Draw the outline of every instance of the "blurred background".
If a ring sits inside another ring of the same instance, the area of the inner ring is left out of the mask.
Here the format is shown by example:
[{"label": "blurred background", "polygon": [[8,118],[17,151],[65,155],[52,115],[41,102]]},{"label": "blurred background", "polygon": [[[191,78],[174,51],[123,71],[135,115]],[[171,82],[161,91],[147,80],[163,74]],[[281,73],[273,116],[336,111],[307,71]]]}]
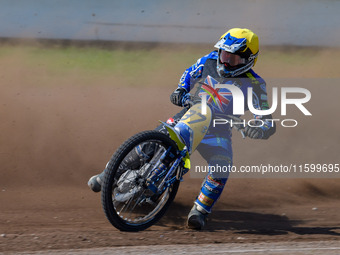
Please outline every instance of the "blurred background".
[{"label": "blurred background", "polygon": [[18,0],[10,1],[2,0],[0,14],[0,36],[11,38],[45,38],[50,39],[93,40],[148,42],[214,43],[226,28],[239,27],[246,27],[255,31],[259,35],[262,45],[291,45],[314,46],[340,46],[340,21],[338,17],[340,6],[340,1],[332,0],[288,0],[284,1],[274,0],[251,0],[233,1],[217,0],[207,1],[203,0],[163,1],[154,0],[144,1],[139,0],[119,1],[102,0],[98,1],[86,0],[52,0],[47,2],[43,0]]},{"label": "blurred background", "polygon": [[[143,234],[145,240],[115,231],[106,220],[101,208],[100,195],[92,193],[86,185],[89,177],[101,171],[120,144],[135,133],[156,127],[159,120],[165,120],[182,109],[170,103],[169,96],[176,87],[182,73],[199,58],[213,50],[213,44],[231,27],[246,27],[258,34],[260,41],[260,55],[254,70],[266,80],[270,99],[272,87],[294,86],[309,89],[313,97],[305,106],[314,115],[305,117],[298,109],[288,107],[288,115],[284,117],[299,120],[296,128],[277,128],[277,133],[267,141],[243,140],[238,133],[233,134],[234,165],[239,165],[327,163],[339,163],[339,110],[340,0],[302,0],[296,1],[250,0],[234,1],[216,0],[150,1],[28,0],[0,0],[0,231],[8,236],[0,245],[0,251],[36,250],[52,248],[79,248],[120,245],[214,242],[223,232],[224,242],[235,242],[235,234],[253,241],[284,240],[289,239],[328,240],[339,236],[339,204],[340,185],[339,178],[261,178],[231,178],[217,206],[209,232],[187,235],[184,227],[185,217],[198,193],[203,176],[187,175],[182,183],[173,208],[162,223]],[[171,233],[168,240],[159,241],[165,230]],[[193,154],[195,162],[202,163],[200,156]],[[282,118],[278,110],[275,118]]]}]

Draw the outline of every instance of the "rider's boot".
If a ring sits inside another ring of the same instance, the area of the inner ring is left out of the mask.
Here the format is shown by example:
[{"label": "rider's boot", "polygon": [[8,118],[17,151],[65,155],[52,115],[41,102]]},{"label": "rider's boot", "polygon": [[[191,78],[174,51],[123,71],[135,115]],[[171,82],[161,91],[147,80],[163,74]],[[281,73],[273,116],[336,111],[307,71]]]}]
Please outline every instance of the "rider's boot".
[{"label": "rider's boot", "polygon": [[226,182],[228,178],[215,178],[212,174],[208,174],[203,182],[199,196],[196,198],[195,203],[188,216],[188,227],[193,229],[200,230],[205,226],[206,222],[206,217],[211,211],[214,205],[219,198],[222,192]]},{"label": "rider's boot", "polygon": [[203,229],[206,224],[207,216],[208,216],[208,212],[207,212],[199,205],[194,204],[194,205],[189,213],[187,221],[188,228],[192,229],[199,230]]},{"label": "rider's boot", "polygon": [[101,190],[102,181],[104,176],[104,171],[99,174],[93,176],[89,179],[88,184],[88,185],[93,192],[100,192]]},{"label": "rider's boot", "polygon": [[[126,169],[137,169],[139,168],[142,161],[146,161],[153,155],[155,148],[154,146],[150,146],[150,144],[143,144],[138,146],[134,147],[136,149],[131,151],[128,155],[122,162],[122,166]],[[96,192],[100,192],[101,191],[101,187],[103,183],[104,175],[105,170],[99,174],[93,176],[89,179],[88,184],[88,185],[92,191]]]}]

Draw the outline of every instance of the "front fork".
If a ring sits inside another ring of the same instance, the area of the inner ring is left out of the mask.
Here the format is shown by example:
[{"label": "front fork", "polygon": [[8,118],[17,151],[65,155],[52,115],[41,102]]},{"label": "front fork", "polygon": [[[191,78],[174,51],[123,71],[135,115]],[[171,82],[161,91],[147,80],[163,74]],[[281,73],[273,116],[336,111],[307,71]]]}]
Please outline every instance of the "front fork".
[{"label": "front fork", "polygon": [[[158,194],[156,193],[161,194],[163,191],[177,180],[181,180],[183,175],[188,172],[188,169],[180,165],[182,164],[184,165],[183,159],[187,154],[187,147],[183,147],[185,148],[181,151],[180,151],[176,159],[169,170],[167,170],[168,167],[163,163],[161,159],[166,157],[169,153],[170,148],[165,152],[164,153],[159,161],[158,167],[155,168],[152,172],[151,176],[148,178],[146,183],[149,190],[150,189],[153,193]],[[156,184],[162,177],[163,179],[157,188]],[[178,170],[177,175],[173,176],[176,170],[177,168]],[[164,174],[166,176],[163,178]]]}]

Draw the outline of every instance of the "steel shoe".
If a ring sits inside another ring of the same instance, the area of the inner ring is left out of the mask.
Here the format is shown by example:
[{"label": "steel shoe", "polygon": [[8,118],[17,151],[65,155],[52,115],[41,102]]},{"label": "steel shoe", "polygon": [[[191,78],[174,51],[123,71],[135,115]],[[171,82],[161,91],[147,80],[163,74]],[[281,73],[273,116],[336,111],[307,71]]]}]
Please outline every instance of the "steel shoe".
[{"label": "steel shoe", "polygon": [[102,181],[104,176],[104,170],[102,173],[95,175],[90,178],[88,182],[88,185],[92,191],[96,192],[100,192],[101,190]]}]

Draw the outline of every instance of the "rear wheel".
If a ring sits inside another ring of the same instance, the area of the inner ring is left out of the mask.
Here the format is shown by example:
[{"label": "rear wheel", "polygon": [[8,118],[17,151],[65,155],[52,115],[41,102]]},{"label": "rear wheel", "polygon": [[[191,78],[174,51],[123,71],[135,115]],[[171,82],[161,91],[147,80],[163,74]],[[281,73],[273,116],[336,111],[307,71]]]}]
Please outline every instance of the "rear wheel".
[{"label": "rear wheel", "polygon": [[[155,224],[164,214],[175,197],[179,186],[179,181],[176,180],[160,192],[155,194],[147,186],[147,179],[155,168],[159,162],[160,157],[168,150],[175,154],[177,150],[176,143],[166,135],[156,131],[144,131],[133,136],[121,145],[110,160],[105,171],[104,182],[102,186],[102,205],[107,218],[113,226],[123,231],[141,231]],[[131,155],[136,155],[136,151],[144,155],[134,160],[140,161],[135,164],[127,164],[124,162],[129,162],[134,157]],[[161,174],[159,179],[154,185],[158,186],[166,176]]]}]

